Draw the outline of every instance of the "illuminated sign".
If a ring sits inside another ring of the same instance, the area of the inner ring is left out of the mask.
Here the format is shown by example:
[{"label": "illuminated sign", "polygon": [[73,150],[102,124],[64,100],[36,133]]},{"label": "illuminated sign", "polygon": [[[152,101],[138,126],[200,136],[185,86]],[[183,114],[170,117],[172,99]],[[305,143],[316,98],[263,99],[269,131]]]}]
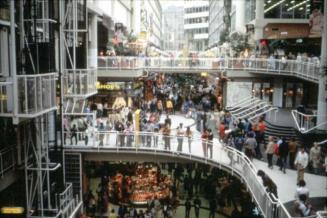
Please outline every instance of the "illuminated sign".
[{"label": "illuminated sign", "polygon": [[102,84],[99,82],[96,83],[96,88],[99,90],[123,90],[124,88],[124,83],[116,82],[114,82]]},{"label": "illuminated sign", "polygon": [[24,212],[24,208],[22,207],[2,207],[1,210],[1,214],[22,214]]}]

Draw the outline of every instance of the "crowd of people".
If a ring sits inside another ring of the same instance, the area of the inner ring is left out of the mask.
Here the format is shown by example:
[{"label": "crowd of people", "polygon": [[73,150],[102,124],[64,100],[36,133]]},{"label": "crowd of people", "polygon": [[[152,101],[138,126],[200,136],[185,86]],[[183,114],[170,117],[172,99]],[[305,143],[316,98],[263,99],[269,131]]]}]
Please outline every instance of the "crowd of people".
[{"label": "crowd of people", "polygon": [[125,175],[130,175],[138,164],[134,163],[128,163],[126,164],[114,165],[108,164],[101,167],[97,167],[93,165],[90,167],[94,172],[87,175],[89,177],[93,177],[101,176],[100,182],[96,190],[89,190],[85,195],[86,214],[92,217],[101,215],[112,218],[155,218],[159,217],[168,218],[176,217],[176,210],[181,206],[185,208],[185,218],[189,218],[192,213],[197,218],[203,217],[203,210],[207,210],[210,217],[215,217],[216,213],[229,214],[232,218],[243,217],[247,218],[260,217],[257,213],[255,204],[252,202],[251,197],[246,188],[238,179],[219,169],[203,164],[162,163],[161,166],[155,165],[166,176],[171,176],[173,181],[170,185],[170,193],[168,198],[160,198],[155,196],[151,198],[143,205],[136,205],[129,201],[111,201],[108,185],[114,177],[109,176],[119,169]]},{"label": "crowd of people", "polygon": [[[309,170],[315,173],[321,173],[323,166],[327,167],[327,161],[322,150],[316,142],[311,148],[307,145],[302,145],[296,139],[292,138],[288,139],[282,136],[278,137],[269,136],[266,132],[267,128],[264,115],[253,122],[246,119],[235,121],[229,111],[223,110],[221,96],[214,96],[215,87],[207,85],[200,80],[195,81],[195,84],[189,84],[186,88],[181,86],[174,77],[169,77],[161,81],[157,79],[154,84],[153,93],[154,97],[147,101],[140,98],[136,98],[132,107],[123,107],[115,110],[115,115],[104,110],[93,102],[87,107],[87,111],[96,113],[97,121],[94,126],[99,133],[100,146],[104,145],[106,139],[104,135],[101,135],[101,131],[116,131],[120,134],[117,140],[116,144],[120,146],[133,146],[133,133],[135,130],[135,122],[133,114],[136,110],[140,110],[140,125],[138,130],[149,134],[141,137],[141,142],[143,146],[158,146],[158,136],[162,135],[163,147],[169,151],[171,148],[171,136],[176,137],[177,143],[177,152],[183,151],[183,143],[187,142],[188,153],[192,151],[192,140],[195,133],[190,127],[180,123],[176,129],[172,129],[170,114],[178,113],[189,118],[194,118],[196,123],[196,130],[200,132],[202,143],[203,153],[206,158],[213,158],[213,138],[217,135],[222,144],[234,147],[241,152],[244,152],[250,161],[256,158],[260,160],[267,160],[268,167],[273,169],[275,160],[281,172],[286,173],[288,168],[297,170],[298,174],[297,182],[304,181],[304,171]],[[71,144],[76,144],[80,140],[84,140],[86,145],[89,137],[78,137],[77,132],[77,126],[71,126],[67,125],[67,131],[70,131]],[[216,126],[212,126],[209,121],[214,118]],[[92,123],[86,121],[87,125],[92,128]],[[303,196],[297,200],[303,202]],[[164,122],[160,121],[162,116],[164,116]],[[88,132],[91,128],[86,128]],[[144,214],[148,213],[144,210]]]}]

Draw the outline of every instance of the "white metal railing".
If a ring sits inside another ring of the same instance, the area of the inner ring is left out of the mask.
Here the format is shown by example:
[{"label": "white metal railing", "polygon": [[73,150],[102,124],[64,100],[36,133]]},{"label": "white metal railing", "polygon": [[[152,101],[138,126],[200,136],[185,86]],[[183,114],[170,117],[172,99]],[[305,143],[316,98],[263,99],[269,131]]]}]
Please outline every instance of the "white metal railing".
[{"label": "white metal railing", "polygon": [[320,65],[309,62],[301,62],[294,60],[289,60],[283,61],[279,59],[251,58],[234,58],[230,57],[218,58],[179,58],[157,57],[139,57],[117,56],[97,56],[98,69],[115,69],[119,70],[130,69],[143,69],[166,70],[200,70],[244,70],[258,72],[262,72],[285,75],[294,76],[314,82],[318,82],[320,69]]},{"label": "white metal railing", "polygon": [[260,111],[259,113],[255,113],[255,114],[250,116],[250,117],[247,118],[251,121],[252,121],[257,118],[265,114],[267,114],[269,118],[270,115],[271,117],[271,112],[275,111],[274,112],[274,120],[275,122],[277,118],[277,114],[279,110],[277,107],[270,107],[266,110]]},{"label": "white metal railing", "polygon": [[72,183],[67,183],[66,186],[66,188],[62,193],[58,194],[56,204],[56,210],[57,208],[60,212],[62,218],[64,218],[71,217],[76,209],[76,207],[78,207],[80,203],[80,199],[78,195],[74,198],[73,193],[73,187]]},{"label": "white metal railing", "polygon": [[[260,180],[257,176],[257,169],[247,157],[241,152],[229,146],[223,146],[214,139],[213,143],[199,138],[191,138],[172,136],[146,132],[139,132],[119,133],[115,131],[96,131],[89,133],[81,132],[77,132],[76,139],[85,139],[86,135],[89,143],[86,145],[84,140],[79,140],[75,146],[75,138],[72,139],[72,145],[70,140],[66,139],[65,149],[92,151],[96,149],[100,152],[111,151],[117,153],[129,151],[136,154],[145,153],[155,154],[161,153],[166,155],[168,154],[174,157],[180,157],[215,165],[224,166],[230,170],[232,174],[236,174],[240,176],[246,184],[265,217],[270,218],[276,218],[291,217],[288,212],[278,199],[274,199],[272,195],[267,193]],[[64,133],[69,135],[69,132]]]},{"label": "white metal railing", "polygon": [[97,73],[95,69],[66,69],[63,78],[63,85],[64,95],[67,97],[83,97],[83,98],[91,96],[97,93],[96,82],[97,84]]},{"label": "white metal railing", "polygon": [[257,99],[259,99],[252,96],[249,97],[245,98],[242,100],[235,103],[231,105],[226,107],[226,109],[230,111],[233,110],[237,109],[238,108],[244,104],[248,104],[248,103],[253,101]]},{"label": "white metal railing", "polygon": [[231,107],[229,107],[229,111],[231,112],[233,122],[238,120],[241,119],[247,118],[249,120],[253,120],[262,115],[266,114],[270,115],[271,111],[275,111],[275,121],[276,119],[276,113],[277,113],[279,109],[277,107],[273,107],[270,103],[255,97],[249,97],[251,98],[244,99],[237,103],[236,103]]},{"label": "white metal railing", "polygon": [[56,87],[57,73],[48,73],[44,74],[22,75],[17,75],[18,87],[18,116],[23,117],[30,117],[37,116],[40,114],[56,109]]},{"label": "white metal railing", "polygon": [[1,150],[0,151],[0,174],[1,178],[3,177],[6,172],[11,170],[14,169],[15,165],[16,165],[15,156],[15,149],[12,147],[8,147]]},{"label": "white metal railing", "polygon": [[322,127],[325,126],[327,131],[327,121],[322,122],[318,124],[317,125],[317,120],[318,116],[325,116],[327,115],[323,115],[305,114],[300,112],[296,110],[292,110],[291,113],[297,128],[301,133],[307,133],[318,128],[318,127]]},{"label": "white metal railing", "polygon": [[248,107],[252,105],[258,104],[258,103],[262,102],[262,100],[258,98],[254,97],[251,97],[249,100],[245,101],[241,101],[241,103],[236,103],[234,107],[229,107],[228,109],[229,111],[235,113],[233,112],[237,113],[238,111],[242,111],[243,109]]},{"label": "white metal railing", "polygon": [[270,107],[270,105],[266,102],[259,100],[261,101],[256,102],[252,102],[254,103],[248,105],[244,107],[231,112],[234,116],[239,117],[245,116],[249,113],[254,112],[258,109],[261,109],[266,107]]},{"label": "white metal railing", "polygon": [[0,82],[0,115],[11,114],[13,113],[13,104],[12,100],[13,96],[13,86],[12,82]]},{"label": "white metal railing", "polygon": [[317,218],[327,218],[327,211],[317,211]]}]

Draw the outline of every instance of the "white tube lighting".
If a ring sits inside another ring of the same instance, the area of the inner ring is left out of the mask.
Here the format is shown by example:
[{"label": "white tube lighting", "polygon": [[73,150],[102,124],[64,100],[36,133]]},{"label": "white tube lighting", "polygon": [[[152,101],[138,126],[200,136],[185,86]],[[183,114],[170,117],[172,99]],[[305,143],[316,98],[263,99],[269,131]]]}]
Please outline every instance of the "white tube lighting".
[{"label": "white tube lighting", "polygon": [[264,13],[265,13],[271,10],[285,1],[287,0],[280,0],[280,1],[274,4],[265,10],[264,9]]},{"label": "white tube lighting", "polygon": [[287,9],[287,11],[291,11],[291,10],[300,6],[310,1],[311,0],[305,0]]}]

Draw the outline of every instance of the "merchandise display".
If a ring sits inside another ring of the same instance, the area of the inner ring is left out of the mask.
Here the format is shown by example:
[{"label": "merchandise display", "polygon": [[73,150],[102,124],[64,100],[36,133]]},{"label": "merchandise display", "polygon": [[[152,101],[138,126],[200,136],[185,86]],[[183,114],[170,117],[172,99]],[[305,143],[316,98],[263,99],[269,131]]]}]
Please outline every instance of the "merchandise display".
[{"label": "merchandise display", "polygon": [[134,175],[129,176],[125,176],[120,173],[115,174],[114,176],[110,177],[109,184],[109,195],[113,201],[125,202],[129,202],[136,205],[142,205],[146,204],[151,200],[156,198],[161,200],[169,198],[170,194],[170,188],[172,184],[172,179],[168,176],[160,173],[160,168],[151,164],[146,165],[138,165]]}]

